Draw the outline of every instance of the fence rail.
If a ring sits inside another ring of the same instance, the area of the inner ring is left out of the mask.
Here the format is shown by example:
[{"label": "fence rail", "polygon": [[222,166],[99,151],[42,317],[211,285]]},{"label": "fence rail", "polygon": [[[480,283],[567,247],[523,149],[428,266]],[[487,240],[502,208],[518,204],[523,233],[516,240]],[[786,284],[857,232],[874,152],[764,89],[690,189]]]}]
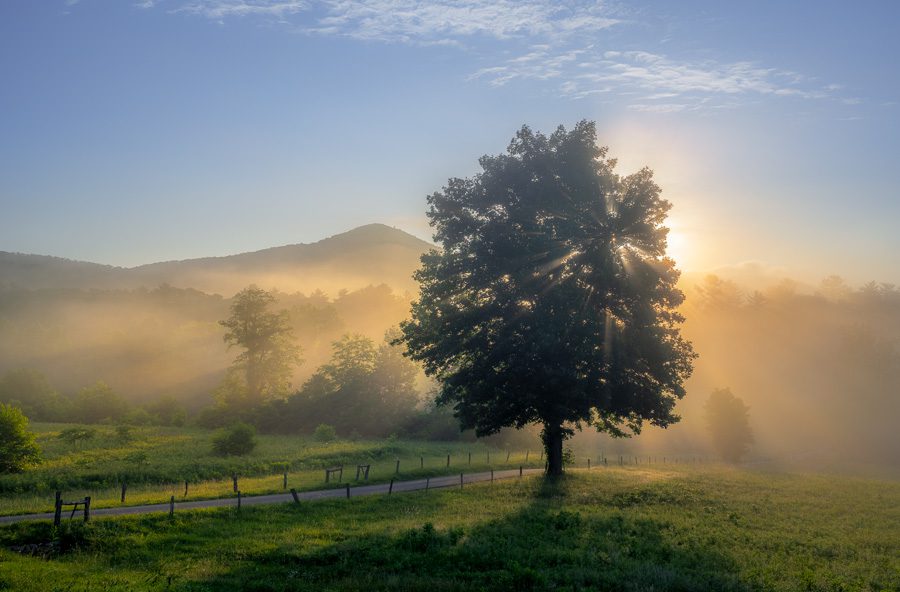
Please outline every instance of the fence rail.
[{"label": "fence rail", "polygon": [[[466,483],[492,480],[511,476],[520,476],[544,470],[536,466],[529,450],[514,454],[511,450],[506,450],[507,467],[510,459],[525,460],[520,466],[497,470],[492,467],[487,471],[468,474],[462,473],[450,475],[427,475],[421,478],[401,481],[396,477],[401,474],[401,458],[395,459],[390,483],[353,487],[354,495],[366,495],[370,488],[383,488],[388,495],[396,491],[407,491],[410,484],[419,484],[423,490],[445,487],[450,483],[461,487]],[[316,489],[298,493],[296,488],[290,488],[290,493],[253,495],[249,496],[239,488],[240,475],[236,472],[231,475],[233,497],[218,497],[188,501],[189,481],[185,479],[183,498],[178,504],[178,508],[209,507],[261,503],[270,503],[249,500],[266,500],[281,495],[285,501],[322,498],[332,496],[351,497],[350,483],[342,484],[344,464],[324,467],[324,484],[329,485],[336,478],[340,488]],[[59,524],[62,518],[62,506],[71,507],[70,519],[74,518],[76,511],[82,509],[85,522],[89,521],[92,513],[96,515],[131,513],[129,509],[163,508],[171,514],[175,512],[175,495],[166,495],[167,502],[162,504],[153,503],[129,506],[122,505],[103,509],[91,508],[91,496],[67,502],[63,501],[61,492],[57,492],[53,514],[23,514],[12,516],[0,516],[0,523],[14,522],[19,520],[53,518],[55,524]],[[684,457],[617,455],[618,466],[638,465],[697,464],[708,462],[705,457],[692,456]],[[419,455],[419,464],[406,460],[411,466],[407,475],[414,476],[417,471],[436,469],[442,471],[450,467],[454,456],[450,454],[440,456],[439,466],[426,469],[425,456]],[[609,458],[602,452],[597,460],[589,457],[571,465],[590,470],[599,466],[609,467]],[[368,481],[372,467],[371,463],[357,463],[355,481]],[[281,477],[281,490],[288,491],[289,472],[280,469],[276,477]],[[127,484],[122,482],[116,493],[121,505],[126,501]],[[463,462],[471,466],[473,456],[471,452],[466,452]],[[485,451],[485,460],[490,464],[491,451]],[[542,450],[539,456],[540,464],[546,467]]]}]

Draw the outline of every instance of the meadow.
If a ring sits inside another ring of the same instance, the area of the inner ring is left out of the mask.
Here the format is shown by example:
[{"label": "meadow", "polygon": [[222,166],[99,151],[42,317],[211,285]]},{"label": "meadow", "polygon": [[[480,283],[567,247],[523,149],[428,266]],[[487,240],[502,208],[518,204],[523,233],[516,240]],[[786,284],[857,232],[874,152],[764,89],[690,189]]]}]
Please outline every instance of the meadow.
[{"label": "meadow", "polygon": [[[111,426],[92,426],[97,431],[93,438],[72,444],[58,438],[66,428],[87,427],[70,424],[34,423],[33,427],[45,461],[24,473],[0,475],[0,515],[52,512],[55,490],[61,490],[65,499],[79,499],[89,495],[95,508],[121,506],[121,482],[127,483],[125,506],[167,502],[173,494],[180,501],[233,496],[232,475],[238,475],[241,494],[253,495],[284,492],[283,472],[288,472],[288,487],[302,490],[337,486],[324,481],[324,468],[344,464],[343,483],[355,480],[357,464],[371,464],[368,483],[380,482],[394,478],[410,478],[511,467],[541,465],[538,450],[531,451],[526,462],[525,451],[507,451],[491,448],[481,443],[403,441],[394,439],[320,442],[308,437],[269,435],[259,435],[256,450],[244,456],[219,456],[213,453],[212,442],[216,432],[200,428],[134,427],[125,439]],[[183,494],[188,480],[188,495]]]},{"label": "meadow", "polygon": [[452,489],[368,498],[185,512],[168,515],[98,519],[86,525],[74,521],[54,532],[49,522],[22,523],[0,527],[0,588],[26,591],[151,590],[199,591],[204,590],[555,590],[892,591],[900,589],[900,483],[831,476],[747,471],[722,466],[616,467],[572,470],[563,478],[551,481],[537,476]]}]

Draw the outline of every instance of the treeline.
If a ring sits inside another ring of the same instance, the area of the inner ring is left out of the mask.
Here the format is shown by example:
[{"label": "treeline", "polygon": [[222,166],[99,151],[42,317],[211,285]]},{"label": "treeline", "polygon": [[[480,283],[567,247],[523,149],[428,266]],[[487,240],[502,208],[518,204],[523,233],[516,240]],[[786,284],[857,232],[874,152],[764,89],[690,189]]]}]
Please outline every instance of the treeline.
[{"label": "treeline", "polygon": [[[153,289],[122,290],[0,289],[0,373],[20,368],[39,369],[68,396],[74,395],[73,390],[101,379],[134,404],[155,400],[162,394],[174,395],[192,412],[208,404],[210,395],[233,358],[222,343],[223,330],[218,323],[227,316],[232,299],[191,289],[163,285]],[[384,284],[328,295],[318,290],[308,294],[273,292],[277,307],[286,309],[294,338],[303,351],[304,365],[295,368],[289,379],[295,389],[331,358],[331,344],[347,332],[358,333],[378,341],[388,328],[400,322],[408,314],[409,302]]]},{"label": "treeline", "polygon": [[458,425],[449,410],[435,408],[416,386],[421,380],[418,368],[403,356],[398,348],[390,344],[394,334],[390,331],[380,344],[360,334],[347,334],[332,344],[333,354],[301,387],[284,398],[255,399],[249,396],[245,384],[237,373],[229,372],[213,393],[214,403],[193,413],[171,395],[142,403],[132,403],[101,380],[66,396],[56,390],[41,372],[31,369],[14,369],[0,375],[0,401],[18,407],[31,421],[123,425],[198,426],[208,428],[224,427],[240,421],[252,424],[261,432],[310,435],[321,424],[332,426],[340,437],[366,438],[394,436],[447,441],[472,438],[472,434],[461,434]]},{"label": "treeline", "polygon": [[[332,298],[319,291],[306,295],[248,288],[231,299],[163,285],[153,290],[83,292],[74,290],[0,291],[1,347],[21,337],[32,358],[19,352],[19,358],[27,362],[0,375],[0,401],[19,406],[32,421],[148,425],[195,425],[218,428],[239,421],[251,422],[262,432],[310,434],[320,423],[334,427],[342,437],[380,437],[391,435],[447,440],[461,438],[457,423],[448,410],[436,409],[426,401],[427,382],[415,366],[391,342],[397,333],[387,329],[406,317],[409,304],[386,286],[372,286],[352,292],[342,291]],[[261,309],[278,309],[265,320],[280,326],[282,346],[296,352],[299,363],[274,369],[269,361],[248,373],[248,364],[257,357],[222,343],[230,330],[222,327],[230,310],[255,304],[240,301],[250,291],[257,295]],[[248,384],[249,376],[278,373],[277,389]],[[105,378],[78,389],[60,393],[51,385],[81,383],[89,374]],[[184,388],[164,378],[180,373],[204,377]],[[79,366],[76,378],[66,371],[69,362]],[[33,368],[50,369],[48,376]],[[72,343],[77,332],[81,345]]]},{"label": "treeline", "polygon": [[683,332],[700,354],[681,409],[684,420],[670,435],[685,434],[695,427],[699,433],[700,405],[708,392],[728,386],[748,404],[758,453],[780,458],[900,466],[900,385],[900,289],[890,284],[872,282],[853,288],[837,276],[830,276],[811,290],[787,279],[764,290],[747,290],[732,281],[711,275],[689,290],[683,311],[687,319]]},{"label": "treeline", "polygon": [[184,405],[172,396],[165,396],[143,404],[134,404],[113,389],[102,380],[69,394],[62,394],[51,385],[46,376],[37,370],[23,368],[6,371],[0,378],[0,402],[20,408],[31,421],[85,423],[91,424],[102,423],[138,425],[161,425],[182,426],[188,421],[188,414]]},{"label": "treeline", "polygon": [[391,435],[442,440],[456,440],[462,437],[457,423],[450,413],[434,408],[416,385],[423,380],[418,367],[402,355],[401,348],[391,343],[397,336],[396,330],[389,330],[380,343],[359,334],[346,334],[332,344],[332,358],[324,364],[296,391],[285,397],[254,398],[249,392],[238,368],[231,372],[215,392],[216,404],[201,411],[196,418],[198,424],[208,427],[224,426],[237,421],[253,423],[261,432],[310,434],[323,423],[334,428],[339,436],[353,438],[385,437]]}]

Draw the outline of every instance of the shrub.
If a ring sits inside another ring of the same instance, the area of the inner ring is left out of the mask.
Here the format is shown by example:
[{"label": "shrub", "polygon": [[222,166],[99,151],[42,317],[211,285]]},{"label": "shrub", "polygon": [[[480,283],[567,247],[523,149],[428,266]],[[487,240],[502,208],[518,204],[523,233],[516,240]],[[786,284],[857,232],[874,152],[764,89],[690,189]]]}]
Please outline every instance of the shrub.
[{"label": "shrub", "polygon": [[320,424],[315,430],[313,436],[314,439],[319,442],[327,442],[334,441],[337,437],[336,431],[333,426],[326,424]]},{"label": "shrub", "polygon": [[213,443],[213,448],[215,453],[221,455],[242,455],[250,453],[256,446],[255,429],[246,423],[239,422],[234,424],[214,438]]},{"label": "shrub", "polygon": [[15,472],[20,472],[30,465],[40,461],[40,451],[36,443],[34,434],[28,431],[28,420],[21,410],[10,405],[0,404],[0,473]]},{"label": "shrub", "polygon": [[133,430],[132,426],[123,424],[115,427],[115,439],[122,443],[126,443],[131,442],[134,438]]}]

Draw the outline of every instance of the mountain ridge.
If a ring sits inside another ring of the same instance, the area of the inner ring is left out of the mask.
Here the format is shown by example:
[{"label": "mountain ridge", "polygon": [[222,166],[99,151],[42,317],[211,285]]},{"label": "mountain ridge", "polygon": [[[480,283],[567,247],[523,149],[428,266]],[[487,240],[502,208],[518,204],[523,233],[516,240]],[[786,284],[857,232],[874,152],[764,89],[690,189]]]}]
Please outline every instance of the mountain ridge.
[{"label": "mountain ridge", "polygon": [[418,267],[419,256],[434,246],[402,230],[374,222],[314,242],[283,245],[238,254],[156,262],[130,267],[120,267],[53,256],[16,253],[0,251],[0,285],[30,289],[74,288],[79,289],[132,289],[167,284],[179,287],[189,287],[212,293],[232,293],[251,283],[283,290],[297,291],[354,289],[370,284],[386,283],[400,292],[416,290],[409,271]]}]

